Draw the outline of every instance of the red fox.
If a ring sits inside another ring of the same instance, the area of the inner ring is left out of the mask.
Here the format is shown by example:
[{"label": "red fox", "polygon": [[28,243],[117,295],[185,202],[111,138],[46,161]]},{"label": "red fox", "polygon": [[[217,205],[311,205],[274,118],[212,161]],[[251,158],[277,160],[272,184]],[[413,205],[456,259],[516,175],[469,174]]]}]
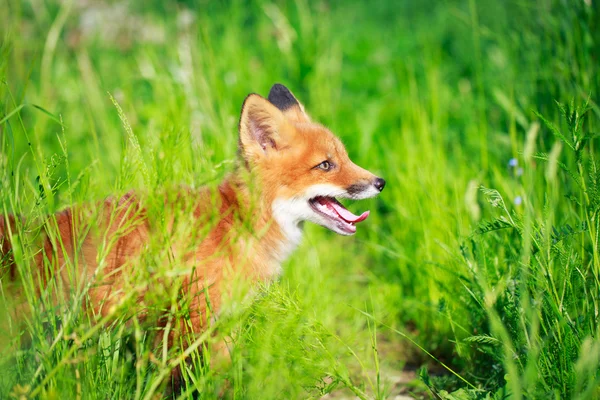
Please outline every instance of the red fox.
[{"label": "red fox", "polygon": [[[294,95],[282,84],[274,84],[267,98],[251,93],[244,101],[239,122],[239,162],[234,171],[216,188],[184,189],[165,200],[166,232],[173,232],[173,239],[165,239],[165,246],[187,266],[180,289],[189,299],[189,315],[179,318],[169,333],[169,343],[173,344],[177,336],[183,333],[199,334],[207,328],[209,309],[212,316],[219,312],[224,291],[229,290],[229,280],[237,277],[249,282],[273,280],[281,273],[281,264],[301,242],[304,221],[313,222],[342,235],[354,235],[358,224],[369,216],[369,210],[357,216],[345,208],[337,199],[366,199],[377,195],[384,189],[385,181],[352,162],[340,140],[325,127],[312,121]],[[136,262],[156,232],[146,207],[138,194],[130,192],[118,200],[110,198],[97,205],[97,215],[92,216],[82,207],[74,206],[55,215],[54,229],[46,229],[43,250],[35,256],[36,281],[47,286],[52,279],[62,281],[54,285],[69,294],[74,285],[87,284],[86,308],[96,316],[105,316],[114,311],[137,266]],[[16,231],[14,218],[0,218],[0,265],[12,263],[9,244]],[[206,230],[202,237],[175,238],[177,222],[172,211],[183,203],[192,206],[191,218],[186,223],[189,232]],[[216,210],[219,218],[208,229],[204,229],[209,216]],[[86,219],[95,218],[96,229],[84,229]],[[70,262],[76,266],[76,272],[64,266]],[[16,278],[14,264],[10,276]]]}]

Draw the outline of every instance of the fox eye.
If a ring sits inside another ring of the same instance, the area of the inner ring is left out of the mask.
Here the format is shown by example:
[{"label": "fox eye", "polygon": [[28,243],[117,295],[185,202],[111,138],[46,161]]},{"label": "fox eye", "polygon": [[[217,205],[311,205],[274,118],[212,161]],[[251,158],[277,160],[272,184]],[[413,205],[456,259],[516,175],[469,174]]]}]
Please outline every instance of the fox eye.
[{"label": "fox eye", "polygon": [[318,168],[324,171],[328,171],[334,166],[327,160],[324,161],[317,165],[317,169]]}]

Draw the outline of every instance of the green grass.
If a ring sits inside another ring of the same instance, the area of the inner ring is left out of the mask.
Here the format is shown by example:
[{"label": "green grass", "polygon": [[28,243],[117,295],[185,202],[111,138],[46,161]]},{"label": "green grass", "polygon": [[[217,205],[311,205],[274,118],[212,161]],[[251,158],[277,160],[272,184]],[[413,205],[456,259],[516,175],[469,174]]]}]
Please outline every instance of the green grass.
[{"label": "green grass", "polygon": [[[88,203],[137,188],[150,202],[175,185],[215,185],[232,167],[237,147],[237,122],[243,98],[251,91],[266,95],[273,82],[285,83],[305,105],[309,113],[341,137],[354,161],[385,178],[388,186],[379,198],[351,205],[352,210],[373,210],[354,238],[340,237],[318,226],[307,226],[303,243],[286,264],[280,281],[261,289],[255,301],[219,321],[219,337],[233,332],[233,363],[219,372],[198,366],[187,377],[206,399],[215,397],[228,376],[230,397],[253,399],[314,398],[336,390],[366,398],[385,398],[399,390],[390,386],[391,375],[420,368],[419,378],[404,388],[417,396],[441,398],[555,398],[592,399],[600,396],[600,256],[598,246],[600,199],[598,152],[600,65],[600,15],[595,2],[577,1],[311,2],[220,2],[204,1],[90,2],[85,8],[75,1],[10,1],[0,9],[0,212],[22,214],[29,222],[15,236],[15,256],[26,286],[34,285],[27,273],[37,229],[43,217],[71,204]],[[110,326],[88,318],[75,298],[58,308],[34,313],[23,330],[10,317],[0,314],[0,398],[32,394],[41,398],[148,398],[161,393],[159,383],[178,352],[154,361],[145,327],[116,320]],[[164,251],[155,243],[147,255],[148,268],[159,265],[168,273]],[[0,298],[10,304],[7,275],[0,272]],[[49,299],[28,297],[28,306],[37,311]],[[28,331],[32,342],[17,351],[16,342]],[[123,308],[134,307],[134,301],[125,299]]]}]

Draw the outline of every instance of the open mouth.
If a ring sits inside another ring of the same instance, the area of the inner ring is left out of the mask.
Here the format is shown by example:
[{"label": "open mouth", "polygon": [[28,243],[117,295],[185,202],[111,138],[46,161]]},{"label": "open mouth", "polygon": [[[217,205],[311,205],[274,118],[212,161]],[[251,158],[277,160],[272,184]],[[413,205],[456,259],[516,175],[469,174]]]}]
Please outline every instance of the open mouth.
[{"label": "open mouth", "polygon": [[333,230],[342,234],[351,235],[356,232],[356,226],[355,224],[364,220],[369,216],[370,211],[365,211],[359,217],[348,210],[338,201],[332,197],[318,196],[309,200],[309,203],[312,209],[318,214],[324,217],[330,223],[328,227]]}]

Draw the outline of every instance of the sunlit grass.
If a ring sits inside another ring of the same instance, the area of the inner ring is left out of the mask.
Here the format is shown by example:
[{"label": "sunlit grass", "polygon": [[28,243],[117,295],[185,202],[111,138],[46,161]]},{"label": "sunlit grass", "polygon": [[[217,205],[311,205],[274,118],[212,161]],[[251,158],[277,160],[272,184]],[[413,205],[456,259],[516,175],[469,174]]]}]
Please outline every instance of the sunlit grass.
[{"label": "sunlit grass", "polygon": [[[217,4],[213,2],[90,3],[86,8],[74,2],[10,2],[0,9],[2,44],[0,55],[0,213],[24,216],[13,237],[18,268],[27,289],[26,309],[33,312],[25,325],[1,313],[0,397],[30,393],[41,397],[146,398],[162,393],[165,375],[182,358],[180,352],[156,356],[147,326],[124,322],[136,301],[126,295],[110,321],[98,321],[80,310],[85,285],[57,310],[36,297],[29,268],[40,223],[54,212],[72,204],[89,204],[136,189],[159,218],[162,196],[180,186],[216,185],[234,166],[237,147],[237,122],[242,101],[250,91],[266,95],[272,83],[283,82],[303,101],[310,115],[340,135],[354,161],[385,178],[388,186],[379,198],[348,205],[354,211],[370,208],[372,213],[353,238],[341,237],[309,225],[303,243],[286,264],[280,281],[258,289],[256,300],[219,320],[216,333],[194,343],[199,347],[226,336],[234,343],[231,364],[218,371],[204,367],[194,352],[187,386],[208,398],[216,397],[229,380],[228,394],[236,398],[313,398],[338,390],[364,398],[383,398],[399,390],[390,386],[391,374],[425,365],[430,372],[408,390],[426,396],[429,389],[441,396],[460,388],[471,396],[511,395],[515,398],[593,398],[599,395],[598,296],[599,292],[597,140],[575,143],[598,130],[598,13],[585,2],[570,7],[556,1],[530,8],[527,4],[470,1],[438,4],[271,2]],[[151,244],[145,261],[166,273],[177,266],[158,242]],[[576,120],[584,127],[571,138],[575,123],[556,106],[573,101],[580,111],[587,101],[591,110]],[[5,272],[1,272],[1,302],[14,306]],[[20,336],[32,337],[22,348]]]}]

